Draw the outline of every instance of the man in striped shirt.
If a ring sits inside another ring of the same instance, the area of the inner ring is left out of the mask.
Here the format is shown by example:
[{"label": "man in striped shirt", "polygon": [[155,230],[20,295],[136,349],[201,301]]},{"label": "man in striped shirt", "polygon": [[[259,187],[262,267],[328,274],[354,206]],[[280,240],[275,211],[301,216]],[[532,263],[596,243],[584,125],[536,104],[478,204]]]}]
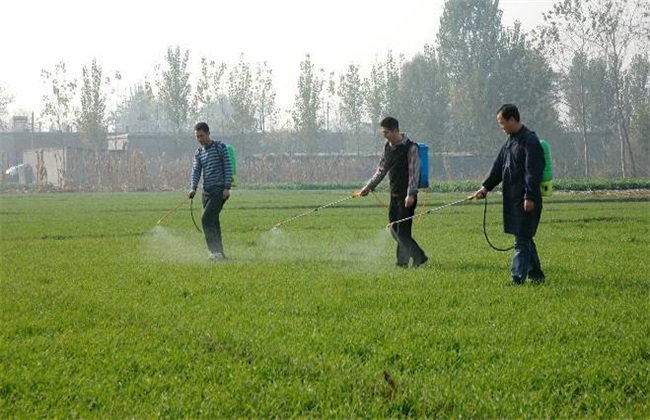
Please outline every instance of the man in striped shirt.
[{"label": "man in striped shirt", "polygon": [[[387,174],[389,175],[391,195],[389,213],[389,221],[392,222],[414,216],[416,208],[420,169],[420,159],[417,145],[400,132],[398,120],[392,117],[385,117],[380,124],[383,135],[387,141],[385,145],[384,152],[374,175],[360,191],[360,196],[365,196],[375,189]],[[412,257],[412,266],[415,268],[425,263],[428,259],[424,252],[412,237],[412,218],[403,222],[391,225],[391,233],[397,244],[397,266],[407,268]]]},{"label": "man in striped shirt", "polygon": [[219,215],[225,203],[229,198],[232,181],[232,166],[226,145],[222,142],[211,140],[208,125],[204,122],[198,122],[194,128],[196,138],[201,146],[195,151],[191,179],[191,188],[188,195],[190,199],[194,198],[201,176],[203,176],[203,186],[202,200],[203,212],[201,221],[206,242],[210,253],[209,258],[213,260],[221,260],[225,258],[223,249],[221,229]]}]

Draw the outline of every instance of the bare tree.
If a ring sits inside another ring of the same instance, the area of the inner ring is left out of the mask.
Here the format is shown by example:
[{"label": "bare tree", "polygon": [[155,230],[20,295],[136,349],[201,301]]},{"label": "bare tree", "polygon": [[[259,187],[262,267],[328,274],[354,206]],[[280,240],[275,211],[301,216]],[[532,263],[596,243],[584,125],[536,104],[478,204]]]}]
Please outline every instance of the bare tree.
[{"label": "bare tree", "polygon": [[220,124],[223,129],[224,123],[223,103],[225,98],[224,87],[224,77],[227,67],[225,63],[218,63],[213,60],[209,61],[205,58],[201,58],[201,74],[197,84],[194,100],[194,106],[197,112],[196,119],[205,121],[213,125]]},{"label": "bare tree", "polygon": [[107,132],[106,97],[105,85],[110,84],[110,79],[103,79],[101,66],[97,64],[96,59],[93,59],[90,67],[84,66],[82,70],[82,80],[80,101],[81,105],[77,113],[75,122],[79,130],[82,141],[86,146],[91,146],[94,148],[101,148],[106,146]]},{"label": "bare tree", "polygon": [[187,68],[189,57],[189,50],[181,54],[180,46],[176,46],[175,49],[168,48],[166,56],[166,67],[160,70],[159,77],[157,81],[160,101],[167,118],[171,125],[171,129],[175,135],[176,144],[179,148],[183,142],[184,137],[188,136],[191,131],[191,124],[189,120],[192,114],[191,97],[191,86],[189,82],[190,73]]},{"label": "bare tree", "polygon": [[[386,85],[386,79],[384,69],[384,64],[380,62],[376,62],[372,66],[369,77],[365,78],[363,84],[363,89],[366,107],[366,114],[372,126],[374,137],[377,138],[377,131],[381,120],[387,112]],[[375,141],[375,152],[379,154],[380,146],[379,141]]]},{"label": "bare tree", "polygon": [[77,87],[77,83],[75,79],[69,80],[65,62],[60,62],[55,65],[53,70],[41,70],[41,77],[49,93],[43,96],[44,108],[41,115],[49,122],[51,128],[59,132],[66,132],[71,130],[73,122],[74,114],[73,102]]},{"label": "bare tree", "polygon": [[358,65],[350,64],[347,73],[340,77],[339,89],[338,92],[341,99],[341,103],[340,108],[343,119],[357,141],[357,155],[360,155],[360,133],[363,120],[364,99],[360,74]]},{"label": "bare tree", "polygon": [[307,151],[311,152],[315,151],[316,138],[318,131],[322,124],[319,118],[319,113],[321,106],[321,94],[323,87],[324,81],[314,73],[314,66],[308,53],[303,61],[300,63],[301,71],[298,82],[298,92],[295,97],[295,102],[292,114],[295,129],[302,137],[306,144]]},{"label": "bare tree", "polygon": [[[631,167],[631,175],[635,176],[636,170],[624,113],[623,80],[624,68],[634,50],[650,41],[650,4],[644,0],[565,0],[554,5],[551,10],[543,15],[545,24],[537,34],[541,46],[563,75],[564,85],[563,104],[572,108],[581,118],[581,129],[584,147],[585,177],[590,176],[588,144],[588,103],[586,74],[588,65],[597,57],[605,60],[608,76],[613,86],[612,92],[620,147],[620,158],[621,172],[624,177],[628,175],[626,153],[627,149]],[[573,89],[566,89],[566,83],[570,84]]]},{"label": "bare tree", "polygon": [[5,118],[8,114],[8,107],[13,101],[13,96],[8,93],[2,84],[0,84],[0,130],[4,130],[8,128],[8,124],[5,120]]},{"label": "bare tree", "polygon": [[273,85],[273,72],[268,66],[266,61],[261,64],[257,64],[254,82],[254,100],[255,114],[257,122],[257,128],[262,134],[268,131],[268,123],[272,121],[277,112],[276,107],[276,92]]},{"label": "bare tree", "polygon": [[[229,72],[228,97],[232,110],[232,117],[229,123],[232,133],[241,134],[247,134],[255,132],[256,124],[254,101],[254,82],[252,73],[250,63],[244,60],[244,55],[241,53],[237,65]],[[244,142],[241,146],[245,146]]]},{"label": "bare tree", "polygon": [[620,147],[621,173],[624,178],[628,175],[627,164],[625,156],[626,148],[630,160],[632,177],[636,177],[636,171],[634,155],[630,142],[627,119],[624,113],[625,101],[623,96],[624,84],[624,65],[629,63],[630,55],[635,53],[640,45],[646,45],[650,40],[650,4],[645,0],[625,0],[621,1],[607,0],[594,1],[589,9],[590,22],[595,29],[594,34],[594,41],[607,61],[607,66],[613,83],[615,106]]}]

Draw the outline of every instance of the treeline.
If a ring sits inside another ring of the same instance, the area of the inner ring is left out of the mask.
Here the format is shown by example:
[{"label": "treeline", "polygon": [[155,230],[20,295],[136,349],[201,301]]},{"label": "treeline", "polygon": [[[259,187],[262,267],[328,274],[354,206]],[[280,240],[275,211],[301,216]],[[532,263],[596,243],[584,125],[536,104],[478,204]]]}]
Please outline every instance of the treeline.
[{"label": "treeline", "polygon": [[[190,51],[170,46],[162,64],[156,67],[154,80],[145,80],[125,92],[114,93],[120,74],[107,77],[95,60],[83,67],[81,81],[71,78],[63,62],[41,73],[47,89],[42,118],[51,130],[78,130],[88,146],[105,147],[108,132],[173,132],[179,142],[188,140],[195,120],[207,120],[218,137],[263,137],[264,150],[279,153],[313,153],[370,154],[380,151],[379,121],[386,115],[396,116],[412,139],[429,143],[433,153],[492,155],[504,139],[495,122],[495,110],[505,101],[519,105],[523,120],[552,146],[555,173],[564,177],[626,177],[649,176],[650,134],[650,4],[645,0],[567,0],[556,3],[543,17],[543,25],[528,34],[517,24],[504,28],[499,0],[447,0],[436,38],[414,57],[395,56],[390,50],[364,74],[359,65],[351,64],[343,75],[317,67],[309,54],[301,61],[293,107],[284,110],[277,106],[273,70],[265,63],[249,63],[243,53],[232,68],[206,57],[200,58],[200,74],[190,74]],[[322,141],[325,133],[338,133],[339,139],[336,143]],[[257,146],[243,147],[245,155],[255,154]]]}]

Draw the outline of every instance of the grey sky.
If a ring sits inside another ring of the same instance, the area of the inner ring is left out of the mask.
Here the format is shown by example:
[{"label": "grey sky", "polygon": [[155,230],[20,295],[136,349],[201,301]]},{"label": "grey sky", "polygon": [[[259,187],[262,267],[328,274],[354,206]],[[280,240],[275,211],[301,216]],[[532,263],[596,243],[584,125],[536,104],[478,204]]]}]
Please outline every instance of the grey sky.
[{"label": "grey sky", "polygon": [[[399,2],[388,0],[331,0],[319,2],[304,0],[246,0],[214,1],[186,0],[181,2],[142,0],[83,1],[79,0],[23,0],[3,3],[3,16],[0,28],[1,49],[0,82],[15,97],[10,112],[41,112],[40,101],[45,90],[40,75],[41,69],[50,69],[59,61],[65,62],[72,77],[79,78],[82,67],[96,58],[107,76],[119,70],[124,77],[119,89],[125,89],[147,77],[153,81],[154,64],[163,62],[167,47],[179,44],[184,49],[189,49],[191,65],[196,68],[201,57],[231,64],[236,62],[240,53],[251,63],[266,61],[274,72],[279,105],[285,108],[292,106],[301,61],[309,52],[316,67],[342,74],[349,64],[359,64],[364,77],[376,60],[383,61],[389,49],[396,55],[404,54],[407,59],[422,51],[424,44],[434,44],[444,4],[444,0],[403,0]],[[541,13],[547,11],[556,0],[500,0],[504,25],[510,26],[518,19],[527,31],[541,23]]]}]

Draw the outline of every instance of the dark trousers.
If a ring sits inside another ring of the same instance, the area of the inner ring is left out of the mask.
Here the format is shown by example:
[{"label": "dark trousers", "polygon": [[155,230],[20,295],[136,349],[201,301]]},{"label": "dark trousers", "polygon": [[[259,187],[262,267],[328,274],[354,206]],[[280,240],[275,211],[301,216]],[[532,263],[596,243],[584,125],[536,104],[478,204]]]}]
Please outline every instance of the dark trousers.
[{"label": "dark trousers", "polygon": [[[416,265],[422,262],[427,258],[424,252],[419,246],[416,241],[412,238],[412,224],[413,218],[403,222],[391,225],[391,233],[397,244],[397,265],[404,267],[408,266],[411,257]],[[414,216],[417,205],[417,198],[411,207],[405,208],[405,196],[391,196],[389,214],[389,222],[392,222]]]},{"label": "dark trousers", "polygon": [[220,253],[223,255],[223,249],[221,229],[219,217],[224,204],[223,193],[223,189],[218,189],[210,192],[203,191],[202,198],[203,212],[201,220],[205,239],[210,253]]},{"label": "dark trousers", "polygon": [[539,279],[544,277],[535,243],[531,237],[519,235],[515,235],[514,255],[513,256],[511,268],[511,276],[518,281],[524,281],[529,276],[534,279]]}]

